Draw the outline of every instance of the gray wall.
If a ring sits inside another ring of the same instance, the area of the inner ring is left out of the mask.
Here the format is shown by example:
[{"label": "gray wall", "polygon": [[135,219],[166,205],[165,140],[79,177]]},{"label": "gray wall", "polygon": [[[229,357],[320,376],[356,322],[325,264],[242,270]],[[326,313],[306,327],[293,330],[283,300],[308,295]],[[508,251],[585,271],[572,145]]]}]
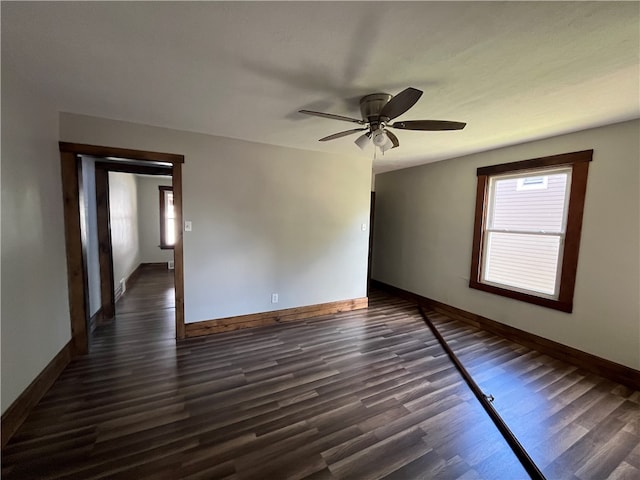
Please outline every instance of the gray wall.
[{"label": "gray wall", "polygon": [[93,316],[101,307],[100,274],[98,234],[97,229],[97,211],[95,177],[95,160],[87,157],[82,157],[82,194],[81,217],[82,228],[86,243],[86,262],[89,303],[89,317]]},{"label": "gray wall", "polygon": [[[371,161],[361,156],[349,157],[272,146],[225,138],[64,113],[60,117],[61,140],[185,154],[185,163],[183,168],[184,218],[193,222],[193,231],[184,233],[185,285],[185,317],[188,322],[336,301],[366,296],[368,228],[363,232],[360,226],[368,224],[371,176]],[[271,304],[271,293],[279,293],[279,304]]]},{"label": "gray wall", "polygon": [[109,208],[114,280],[114,289],[118,288],[122,280],[126,280],[129,275],[137,268],[140,262],[138,226],[137,187],[135,175],[129,173],[109,172]]},{"label": "gray wall", "polygon": [[111,228],[111,246],[113,258],[113,277],[114,289],[118,288],[122,280],[126,280],[140,264],[140,243],[138,239],[138,192],[135,175],[129,173],[109,172],[109,221]]},{"label": "gray wall", "polygon": [[11,69],[2,68],[2,138],[1,217],[2,221],[1,280],[1,375],[2,379],[1,402],[3,414],[8,407],[66,344],[71,338],[69,314],[60,163],[58,148],[58,115],[54,106],[37,92],[30,90],[28,80],[15,77]]},{"label": "gray wall", "polygon": [[[376,175],[376,211],[374,245],[373,278],[387,283],[640,370],[640,171],[638,134],[640,122],[632,121],[393,172]],[[567,314],[468,288],[472,245],[476,184],[476,168],[485,166],[593,148],[594,154],[589,173],[573,313]]]}]

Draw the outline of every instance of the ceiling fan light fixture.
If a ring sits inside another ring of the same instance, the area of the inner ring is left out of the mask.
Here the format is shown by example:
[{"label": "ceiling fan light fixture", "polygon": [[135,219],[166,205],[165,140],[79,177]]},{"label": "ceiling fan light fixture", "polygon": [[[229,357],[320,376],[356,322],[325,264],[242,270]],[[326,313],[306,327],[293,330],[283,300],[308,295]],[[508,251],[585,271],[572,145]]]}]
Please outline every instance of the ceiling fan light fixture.
[{"label": "ceiling fan light fixture", "polygon": [[[387,141],[384,145],[380,146],[380,148],[382,151],[384,153],[394,147],[394,145],[392,141],[388,138],[387,137]],[[386,138],[386,135],[385,136]]]},{"label": "ceiling fan light fixture", "polygon": [[357,144],[360,149],[364,150],[371,140],[371,134],[372,133],[368,132],[358,137],[359,138],[355,140],[356,146]]},{"label": "ceiling fan light fixture", "polygon": [[381,148],[383,148],[388,142],[389,144],[389,140],[383,129],[380,128],[374,132],[373,133],[372,140],[374,144],[375,145]]}]

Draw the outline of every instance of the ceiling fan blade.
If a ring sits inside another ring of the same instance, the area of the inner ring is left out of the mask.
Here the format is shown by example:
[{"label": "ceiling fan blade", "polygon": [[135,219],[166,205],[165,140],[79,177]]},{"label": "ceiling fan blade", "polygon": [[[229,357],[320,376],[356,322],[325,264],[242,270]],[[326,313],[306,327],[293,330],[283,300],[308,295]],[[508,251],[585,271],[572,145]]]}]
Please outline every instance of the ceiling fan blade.
[{"label": "ceiling fan blade", "polygon": [[395,148],[399,146],[399,141],[396,135],[391,132],[392,131],[386,130],[385,131],[385,132],[388,137],[391,141],[393,145],[394,146],[390,148]]},{"label": "ceiling fan blade", "polygon": [[370,142],[371,134],[372,133],[368,132],[367,132],[356,139],[355,142],[363,151]]},{"label": "ceiling fan blade", "polygon": [[431,120],[415,120],[409,121],[397,122],[387,126],[394,128],[410,130],[436,131],[453,130],[462,130],[466,125],[466,123],[453,121]]},{"label": "ceiling fan blade", "polygon": [[411,108],[418,100],[421,96],[423,92],[415,88],[409,87],[393,97],[391,99],[382,109],[379,116],[388,118],[390,120],[395,118],[401,115]]},{"label": "ceiling fan blade", "polygon": [[344,121],[356,123],[363,125],[367,123],[362,120],[357,119],[339,115],[321,112],[312,111],[308,110],[299,110],[299,113],[326,118]]},{"label": "ceiling fan blade", "polygon": [[358,129],[353,129],[333,134],[319,139],[319,141],[327,141],[343,137],[360,131],[366,130],[366,128],[356,128]]}]

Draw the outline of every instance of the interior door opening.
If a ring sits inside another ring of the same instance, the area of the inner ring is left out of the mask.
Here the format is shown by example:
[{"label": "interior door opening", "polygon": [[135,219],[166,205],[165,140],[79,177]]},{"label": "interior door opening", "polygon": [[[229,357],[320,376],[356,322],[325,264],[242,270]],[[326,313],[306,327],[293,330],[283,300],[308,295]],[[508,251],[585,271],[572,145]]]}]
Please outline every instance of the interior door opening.
[{"label": "interior door opening", "polygon": [[[90,334],[98,327],[115,321],[118,311],[116,305],[140,276],[148,276],[150,266],[161,276],[173,275],[175,264],[173,253],[176,229],[171,170],[142,165],[133,167],[130,163],[81,155],[82,179],[81,193],[82,201],[82,230],[87,293],[87,329]],[[156,286],[160,289],[167,289],[167,281],[162,281]],[[174,283],[172,278],[168,283]],[[131,305],[125,308],[131,310]]]},{"label": "interior door opening", "polygon": [[[172,188],[173,218],[175,225],[173,252],[175,313],[175,339],[184,338],[184,287],[182,233],[182,193],[182,164],[185,158],[181,155],[60,142],[62,182],[63,195],[71,328],[74,354],[88,354],[91,318],[99,311],[102,320],[112,318],[115,314],[116,298],[121,279],[126,290],[126,279],[118,272],[135,273],[131,266],[120,271],[114,264],[112,230],[109,205],[109,174],[115,172],[149,176],[164,176]],[[89,187],[93,180],[94,194],[88,194]],[[96,202],[93,207],[88,203],[94,197]]]}]

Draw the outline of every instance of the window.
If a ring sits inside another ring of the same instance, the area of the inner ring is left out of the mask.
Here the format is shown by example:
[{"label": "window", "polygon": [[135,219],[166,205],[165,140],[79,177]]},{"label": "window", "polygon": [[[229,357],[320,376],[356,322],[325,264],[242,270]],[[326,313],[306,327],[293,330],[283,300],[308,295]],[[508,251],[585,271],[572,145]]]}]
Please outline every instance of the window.
[{"label": "window", "polygon": [[164,186],[159,186],[160,214],[160,249],[173,249],[175,244],[175,213],[173,199],[173,192],[172,187]]},{"label": "window", "polygon": [[518,191],[527,190],[533,190],[544,189],[548,188],[548,178],[550,178],[546,175],[544,176],[526,176],[518,178],[516,188]]},{"label": "window", "polygon": [[471,272],[469,287],[568,312],[572,311],[582,217],[589,164],[593,151],[589,150],[481,168],[477,169],[478,181]]}]

